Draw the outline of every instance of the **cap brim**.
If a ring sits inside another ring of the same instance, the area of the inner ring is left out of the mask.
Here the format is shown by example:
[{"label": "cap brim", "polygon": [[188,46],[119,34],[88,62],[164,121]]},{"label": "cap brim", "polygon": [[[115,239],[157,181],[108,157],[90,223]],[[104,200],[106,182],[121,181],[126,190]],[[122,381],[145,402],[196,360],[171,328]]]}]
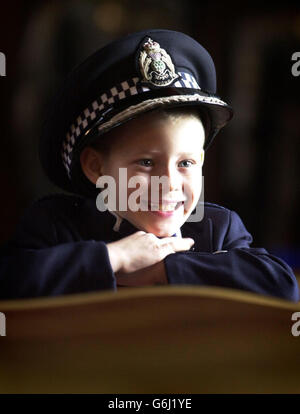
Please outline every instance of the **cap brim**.
[{"label": "cap brim", "polygon": [[[209,141],[209,137],[213,134],[215,136],[217,131],[224,127],[231,119],[233,115],[233,110],[228,104],[217,97],[213,96],[205,96],[198,94],[191,94],[189,95],[178,95],[159,97],[146,100],[134,105],[130,106],[124,110],[118,113],[108,120],[97,127],[98,134],[101,135],[139,115],[161,107],[192,106],[199,106],[204,107],[207,109],[211,119],[211,130],[206,140]],[[211,143],[206,141],[205,145],[206,147]]]}]

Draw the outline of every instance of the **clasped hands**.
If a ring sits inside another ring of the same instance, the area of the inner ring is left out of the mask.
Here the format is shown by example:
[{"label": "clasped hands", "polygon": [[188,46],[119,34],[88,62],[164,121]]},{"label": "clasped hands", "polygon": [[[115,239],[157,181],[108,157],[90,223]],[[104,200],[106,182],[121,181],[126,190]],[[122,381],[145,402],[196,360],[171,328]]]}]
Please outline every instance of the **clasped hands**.
[{"label": "clasped hands", "polygon": [[108,253],[111,265],[116,277],[118,287],[135,287],[159,285],[164,285],[168,284],[165,266],[163,261],[166,256],[177,252],[189,250],[194,243],[194,240],[190,238],[183,238],[173,237],[157,238],[154,234],[141,231],[138,232],[112,243],[107,244]]}]

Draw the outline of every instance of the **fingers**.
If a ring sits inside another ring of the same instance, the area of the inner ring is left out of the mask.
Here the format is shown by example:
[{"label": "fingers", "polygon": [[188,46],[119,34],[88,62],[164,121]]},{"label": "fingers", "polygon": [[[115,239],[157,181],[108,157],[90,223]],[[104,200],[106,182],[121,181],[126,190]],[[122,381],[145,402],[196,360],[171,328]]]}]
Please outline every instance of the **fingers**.
[{"label": "fingers", "polygon": [[145,237],[150,241],[155,242],[157,249],[159,249],[163,248],[163,249],[167,248],[170,252],[183,251],[189,250],[193,245],[195,241],[191,238],[168,237],[167,237],[160,239],[156,237],[153,233],[147,233],[143,231],[138,231],[138,232],[134,234]]},{"label": "fingers", "polygon": [[180,251],[184,251],[188,250],[193,246],[194,242],[195,241],[191,238],[183,238],[171,237],[167,237],[169,238],[162,239],[163,244],[164,242],[168,244],[174,251],[175,252]]}]

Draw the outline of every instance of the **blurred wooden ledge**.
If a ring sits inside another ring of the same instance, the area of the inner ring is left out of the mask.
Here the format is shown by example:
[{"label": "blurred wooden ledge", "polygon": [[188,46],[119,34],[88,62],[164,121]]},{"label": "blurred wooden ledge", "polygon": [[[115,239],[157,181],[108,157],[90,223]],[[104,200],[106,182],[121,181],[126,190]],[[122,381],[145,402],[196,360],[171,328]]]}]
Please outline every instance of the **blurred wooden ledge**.
[{"label": "blurred wooden ledge", "polygon": [[6,336],[0,337],[0,393],[300,393],[300,336],[296,337],[291,334],[293,312],[300,312],[300,304],[278,299],[235,290],[204,287],[167,286],[158,287],[123,289],[117,292],[104,292],[36,299],[0,301],[0,311],[6,315]]}]

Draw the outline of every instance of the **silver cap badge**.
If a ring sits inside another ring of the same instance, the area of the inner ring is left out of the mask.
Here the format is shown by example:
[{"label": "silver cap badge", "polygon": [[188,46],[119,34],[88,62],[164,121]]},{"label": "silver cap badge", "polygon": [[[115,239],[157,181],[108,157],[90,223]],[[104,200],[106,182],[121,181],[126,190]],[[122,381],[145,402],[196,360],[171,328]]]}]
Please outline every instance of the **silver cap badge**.
[{"label": "silver cap badge", "polygon": [[146,82],[150,83],[155,86],[167,86],[171,84],[175,79],[179,78],[179,75],[175,73],[175,68],[171,59],[171,58],[164,49],[162,49],[158,43],[154,41],[149,37],[146,42],[143,44],[143,48],[140,53],[139,60],[139,64],[141,73],[143,77],[141,82]]}]

